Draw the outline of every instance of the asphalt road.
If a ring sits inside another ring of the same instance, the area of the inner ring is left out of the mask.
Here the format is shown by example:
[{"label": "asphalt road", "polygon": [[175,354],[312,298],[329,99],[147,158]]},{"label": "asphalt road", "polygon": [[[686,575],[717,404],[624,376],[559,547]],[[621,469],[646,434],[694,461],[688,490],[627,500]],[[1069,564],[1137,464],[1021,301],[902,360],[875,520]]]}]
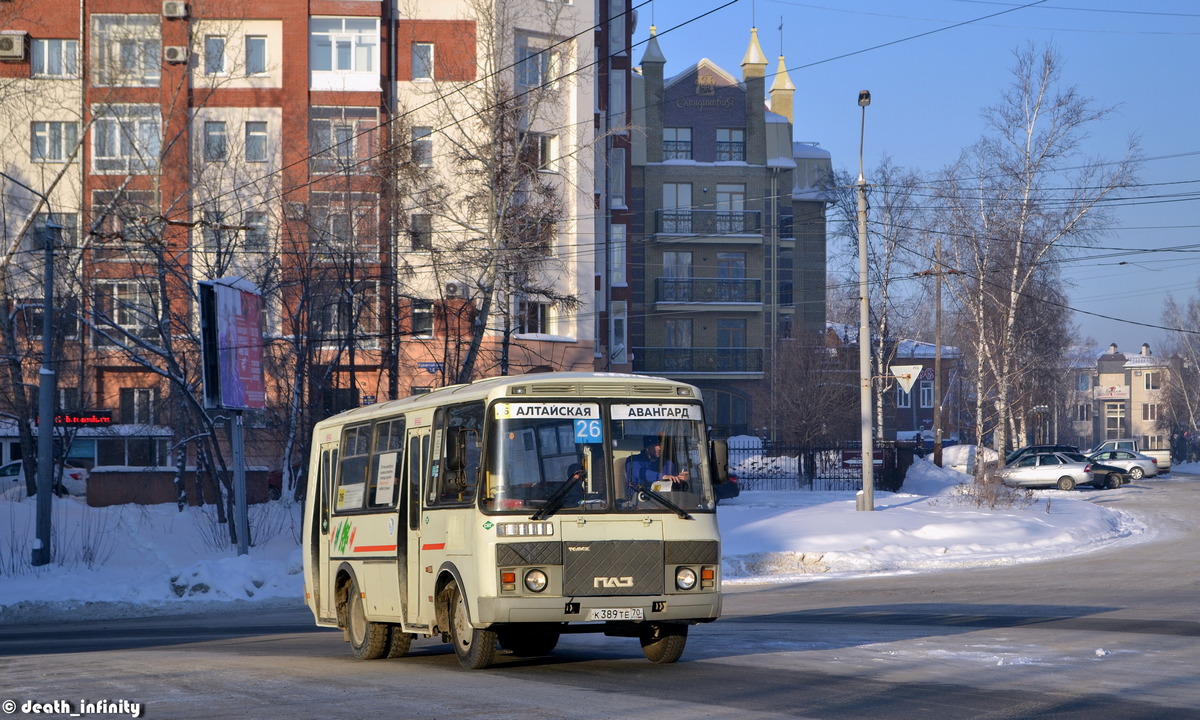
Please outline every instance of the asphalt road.
[{"label": "asphalt road", "polygon": [[565,635],[554,656],[535,659],[502,658],[493,669],[461,671],[447,645],[419,640],[408,658],[355,662],[338,632],[316,629],[304,607],[261,608],[187,616],[0,627],[0,699],[18,703],[13,717],[30,717],[20,707],[26,702],[53,703],[50,714],[83,713],[82,702],[110,701],[108,717],[133,714],[127,703],[140,703],[140,716],[155,718],[571,718],[864,718],[993,720],[1011,718],[1200,718],[1200,575],[1194,566],[1200,554],[1200,478],[1175,475],[1172,481],[1145,480],[1115,491],[1085,492],[1083,497],[1134,513],[1154,531],[1149,539],[1063,560],[1001,568],[729,588],[722,621],[692,629],[684,659],[673,666],[646,663],[634,639]]}]

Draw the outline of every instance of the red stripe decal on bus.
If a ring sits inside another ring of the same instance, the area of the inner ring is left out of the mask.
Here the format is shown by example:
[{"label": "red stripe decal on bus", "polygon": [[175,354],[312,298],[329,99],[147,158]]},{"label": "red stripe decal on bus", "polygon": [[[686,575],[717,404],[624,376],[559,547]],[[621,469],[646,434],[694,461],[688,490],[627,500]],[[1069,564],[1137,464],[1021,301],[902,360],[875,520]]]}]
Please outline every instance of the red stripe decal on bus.
[{"label": "red stripe decal on bus", "polygon": [[373,545],[371,546],[360,546],[354,548],[354,552],[374,552],[387,551],[389,552],[397,550],[397,545]]},{"label": "red stripe decal on bus", "polygon": [[437,543],[435,544],[426,544],[422,546],[421,550],[444,550],[445,546],[445,543]]}]

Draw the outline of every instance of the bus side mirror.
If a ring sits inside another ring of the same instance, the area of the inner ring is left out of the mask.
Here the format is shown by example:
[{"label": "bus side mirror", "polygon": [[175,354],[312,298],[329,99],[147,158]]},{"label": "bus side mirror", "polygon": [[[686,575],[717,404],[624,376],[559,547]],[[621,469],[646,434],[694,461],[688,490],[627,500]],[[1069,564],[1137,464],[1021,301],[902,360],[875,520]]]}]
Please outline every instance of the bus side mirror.
[{"label": "bus side mirror", "polygon": [[710,454],[710,464],[713,469],[713,484],[725,484],[729,479],[729,472],[728,449],[727,441],[723,439],[715,439],[710,441],[709,456]]},{"label": "bus side mirror", "polygon": [[449,489],[456,492],[465,489],[468,485],[465,473],[467,450],[467,432],[464,428],[453,427],[448,429],[447,455],[446,455],[444,485]]}]

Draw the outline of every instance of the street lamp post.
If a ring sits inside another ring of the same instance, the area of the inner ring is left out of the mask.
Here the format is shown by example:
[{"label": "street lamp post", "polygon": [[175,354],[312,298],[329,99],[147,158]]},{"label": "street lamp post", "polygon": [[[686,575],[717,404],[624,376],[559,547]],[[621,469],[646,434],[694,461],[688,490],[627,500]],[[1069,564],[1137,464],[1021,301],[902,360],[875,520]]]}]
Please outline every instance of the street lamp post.
[{"label": "street lamp post", "polygon": [[858,199],[858,238],[860,311],[858,336],[859,346],[861,426],[861,446],[862,490],[858,499],[857,510],[874,511],[873,496],[874,487],[873,476],[873,434],[871,404],[872,400],[872,376],[870,362],[870,335],[868,294],[867,211],[866,186],[863,170],[863,145],[865,133],[865,109],[871,102],[871,92],[864,90],[859,93],[858,104],[862,109],[859,158],[860,170],[857,183]]},{"label": "street lamp post", "polygon": [[53,463],[54,398],[56,386],[56,377],[52,362],[53,300],[53,263],[58,234],[63,228],[54,218],[50,202],[46,196],[7,174],[0,172],[0,176],[36,195],[46,207],[47,215],[44,232],[44,250],[45,254],[42,334],[43,360],[39,375],[39,389],[36,500],[35,522],[36,532],[31,561],[34,566],[48,565],[51,560],[50,538],[51,534],[52,510],[51,500]]}]

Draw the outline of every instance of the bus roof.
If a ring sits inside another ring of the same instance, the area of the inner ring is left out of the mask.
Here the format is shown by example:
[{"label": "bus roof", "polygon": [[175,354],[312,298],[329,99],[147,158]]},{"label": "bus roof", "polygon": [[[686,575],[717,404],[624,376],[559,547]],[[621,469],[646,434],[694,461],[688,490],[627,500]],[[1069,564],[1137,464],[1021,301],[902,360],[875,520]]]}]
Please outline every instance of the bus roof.
[{"label": "bus roof", "polygon": [[[403,412],[409,408],[446,404],[484,398],[526,394],[533,396],[593,395],[603,387],[608,394],[617,391],[630,398],[701,398],[699,389],[687,383],[655,376],[597,372],[551,372],[486,378],[469,383],[441,387],[422,394],[348,410],[318,422],[316,428],[331,425],[338,425]],[[686,389],[686,394],[679,394],[675,388]]]}]

